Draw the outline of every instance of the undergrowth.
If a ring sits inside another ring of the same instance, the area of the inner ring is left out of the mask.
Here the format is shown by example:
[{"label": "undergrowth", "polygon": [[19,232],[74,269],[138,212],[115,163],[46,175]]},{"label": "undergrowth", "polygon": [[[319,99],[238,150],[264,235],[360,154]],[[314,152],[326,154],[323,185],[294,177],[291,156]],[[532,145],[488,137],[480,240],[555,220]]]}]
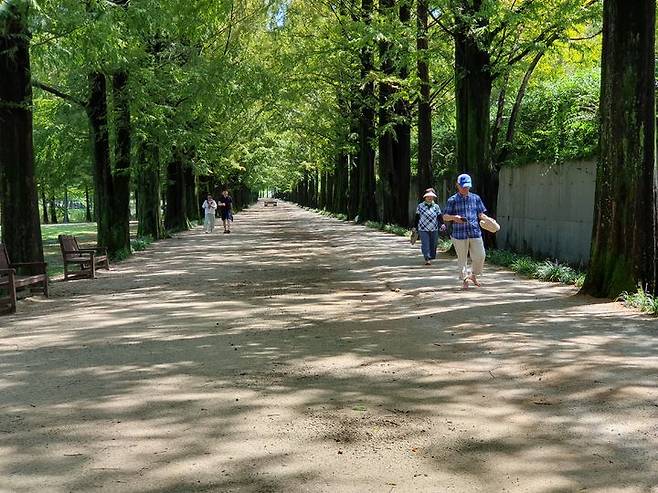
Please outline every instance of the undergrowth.
[{"label": "undergrowth", "polygon": [[617,301],[621,301],[627,306],[654,315],[658,315],[658,298],[648,293],[639,285],[637,291],[633,293],[624,292],[618,297]]}]

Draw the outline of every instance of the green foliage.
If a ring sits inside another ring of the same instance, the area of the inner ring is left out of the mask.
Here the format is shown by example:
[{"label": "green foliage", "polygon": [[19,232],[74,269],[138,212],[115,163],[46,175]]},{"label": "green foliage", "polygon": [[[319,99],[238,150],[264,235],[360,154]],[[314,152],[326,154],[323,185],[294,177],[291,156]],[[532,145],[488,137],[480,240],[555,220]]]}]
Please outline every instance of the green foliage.
[{"label": "green foliage", "polygon": [[545,261],[536,268],[535,275],[537,278],[544,281],[559,282],[567,284],[575,284],[576,279],[578,276],[577,272],[569,266],[560,263],[556,261],[555,262],[549,261]]},{"label": "green foliage", "polygon": [[132,251],[128,248],[124,248],[117,251],[111,259],[111,260],[115,262],[119,262],[127,259],[132,255]]},{"label": "green foliage", "polygon": [[536,161],[554,164],[559,164],[566,161],[591,158],[595,155],[598,143],[598,121],[597,117],[600,82],[599,68],[589,70],[579,71],[563,78],[543,80],[535,84],[526,96],[521,116],[517,128],[517,136],[513,146],[511,163],[516,164],[523,164]]},{"label": "green foliage", "polygon": [[622,301],[627,306],[654,315],[658,315],[658,297],[654,297],[640,286],[635,293],[624,292],[618,297],[617,301]]},{"label": "green foliage", "polygon": [[131,249],[134,251],[144,251],[149,245],[153,243],[153,238],[150,236],[144,236],[146,237],[141,237],[131,240]]},{"label": "green foliage", "polygon": [[375,229],[389,233],[399,236],[409,236],[410,230],[406,228],[397,225],[391,224],[387,224],[375,221],[367,221],[363,224],[368,228]]},{"label": "green foliage", "polygon": [[584,281],[585,274],[557,261],[543,260],[536,260],[531,257],[504,250],[495,249],[487,252],[487,261],[493,264],[505,267],[519,274],[545,281],[576,285],[577,287],[581,287]]}]

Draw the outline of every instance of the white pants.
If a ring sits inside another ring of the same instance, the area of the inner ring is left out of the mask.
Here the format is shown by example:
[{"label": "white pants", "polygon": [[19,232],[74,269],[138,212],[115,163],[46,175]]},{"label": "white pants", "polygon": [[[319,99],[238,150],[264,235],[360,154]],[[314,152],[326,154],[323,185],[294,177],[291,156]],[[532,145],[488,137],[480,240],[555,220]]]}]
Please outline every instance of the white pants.
[{"label": "white pants", "polygon": [[204,231],[209,232],[213,232],[214,228],[215,220],[215,214],[213,213],[206,213],[205,216],[204,227]]},{"label": "white pants", "polygon": [[454,238],[451,238],[457,254],[458,264],[460,279],[464,279],[466,271],[467,261],[470,252],[471,264],[472,273],[477,276],[481,274],[483,270],[486,254],[482,238],[471,238],[463,240]]}]

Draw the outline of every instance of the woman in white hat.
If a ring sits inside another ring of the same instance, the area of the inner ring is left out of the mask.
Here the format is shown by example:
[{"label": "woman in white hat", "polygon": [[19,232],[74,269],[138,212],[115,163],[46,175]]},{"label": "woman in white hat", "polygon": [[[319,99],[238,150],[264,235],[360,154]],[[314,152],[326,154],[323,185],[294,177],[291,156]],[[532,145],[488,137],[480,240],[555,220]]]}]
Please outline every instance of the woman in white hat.
[{"label": "woman in white hat", "polygon": [[425,193],[423,197],[424,201],[419,204],[416,211],[414,229],[418,232],[421,242],[421,248],[425,261],[425,265],[431,265],[431,261],[435,259],[437,247],[439,229],[445,228],[440,207],[433,201],[438,196],[431,190]]}]

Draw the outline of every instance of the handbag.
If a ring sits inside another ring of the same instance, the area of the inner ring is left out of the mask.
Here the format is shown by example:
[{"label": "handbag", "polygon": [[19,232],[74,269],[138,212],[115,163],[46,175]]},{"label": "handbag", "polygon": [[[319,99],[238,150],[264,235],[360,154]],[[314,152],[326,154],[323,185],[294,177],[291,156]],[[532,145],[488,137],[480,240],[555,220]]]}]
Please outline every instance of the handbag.
[{"label": "handbag", "polygon": [[411,245],[414,245],[417,241],[419,237],[418,231],[415,228],[411,230],[410,241]]}]

